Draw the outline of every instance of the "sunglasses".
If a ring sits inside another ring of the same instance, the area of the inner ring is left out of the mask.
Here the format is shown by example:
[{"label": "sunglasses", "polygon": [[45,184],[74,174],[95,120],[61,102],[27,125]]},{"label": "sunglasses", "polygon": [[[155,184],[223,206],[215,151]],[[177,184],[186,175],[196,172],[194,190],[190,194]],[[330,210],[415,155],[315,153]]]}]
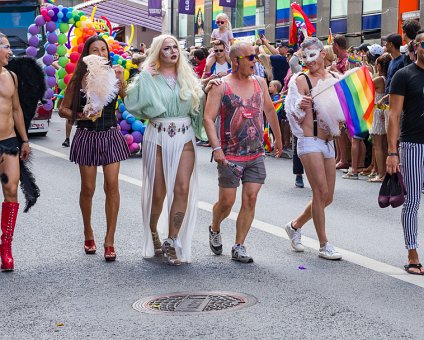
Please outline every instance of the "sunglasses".
[{"label": "sunglasses", "polygon": [[225,21],[221,21],[217,20],[216,23],[217,24],[225,24]]},{"label": "sunglasses", "polygon": [[224,49],[214,49],[215,54],[216,53],[220,52],[224,52]]},{"label": "sunglasses", "polygon": [[237,59],[241,59],[246,58],[250,61],[252,61],[256,59],[257,57],[257,55],[255,54],[250,54],[252,55],[244,56],[238,56]]},{"label": "sunglasses", "polygon": [[417,42],[414,44],[417,48],[419,46],[424,49],[424,41],[420,41],[422,42]]}]

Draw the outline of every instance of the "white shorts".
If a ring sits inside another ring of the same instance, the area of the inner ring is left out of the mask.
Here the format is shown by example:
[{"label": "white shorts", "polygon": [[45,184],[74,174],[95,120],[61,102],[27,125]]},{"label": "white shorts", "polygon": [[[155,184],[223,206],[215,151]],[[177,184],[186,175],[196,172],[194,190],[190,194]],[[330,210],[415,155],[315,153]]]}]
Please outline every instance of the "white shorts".
[{"label": "white shorts", "polygon": [[322,139],[315,137],[299,137],[297,143],[297,153],[299,157],[306,154],[313,153],[321,153],[325,159],[331,158],[335,158],[335,154],[334,141],[326,141]]}]

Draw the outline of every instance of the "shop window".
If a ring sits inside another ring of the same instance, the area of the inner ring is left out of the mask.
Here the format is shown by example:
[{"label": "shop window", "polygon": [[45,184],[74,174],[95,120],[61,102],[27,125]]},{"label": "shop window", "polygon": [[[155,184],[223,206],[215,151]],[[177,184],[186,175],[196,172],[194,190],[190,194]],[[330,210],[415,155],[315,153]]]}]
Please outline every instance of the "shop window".
[{"label": "shop window", "polygon": [[347,16],[348,6],[348,0],[331,0],[331,9],[330,11],[331,19],[336,18],[342,17],[346,17]]},{"label": "shop window", "polygon": [[381,12],[382,10],[382,0],[374,0],[372,1],[363,1],[363,14],[368,14]]},{"label": "shop window", "polygon": [[187,14],[178,14],[179,26],[179,38],[186,38],[187,36]]}]

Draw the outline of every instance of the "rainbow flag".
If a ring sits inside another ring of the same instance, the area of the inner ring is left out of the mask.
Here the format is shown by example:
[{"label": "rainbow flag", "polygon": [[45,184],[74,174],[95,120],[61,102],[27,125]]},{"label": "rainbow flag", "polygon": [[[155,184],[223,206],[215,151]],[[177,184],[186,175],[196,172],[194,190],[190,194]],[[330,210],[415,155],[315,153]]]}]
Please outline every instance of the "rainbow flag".
[{"label": "rainbow flag", "polygon": [[372,125],[374,103],[375,91],[371,76],[366,66],[363,66],[354,72],[350,73],[334,85],[335,91],[342,110],[346,120],[346,124],[351,135],[358,135],[367,131]]},{"label": "rainbow flag", "polygon": [[301,6],[296,3],[291,3],[291,7],[293,15],[293,19],[290,32],[289,43],[292,47],[298,43],[298,34],[299,29],[304,29],[309,37],[315,32],[315,28],[310,21],[304,12],[303,12]]},{"label": "rainbow flag", "polygon": [[333,41],[333,38],[331,28],[329,28],[329,35],[327,40],[327,44],[330,45],[332,45]]},{"label": "rainbow flag", "polygon": [[[281,110],[283,106],[283,102],[279,102],[281,103],[275,103],[273,104],[276,112],[278,114]],[[285,97],[284,95],[280,93],[278,99],[272,101],[277,101],[283,99],[283,101]]]},{"label": "rainbow flag", "polygon": [[44,3],[52,4],[56,2],[56,0],[44,0]]},{"label": "rainbow flag", "polygon": [[263,143],[265,151],[270,152],[272,151],[272,147],[271,142],[269,131],[269,125],[268,121],[265,125],[264,130],[264,134]]}]

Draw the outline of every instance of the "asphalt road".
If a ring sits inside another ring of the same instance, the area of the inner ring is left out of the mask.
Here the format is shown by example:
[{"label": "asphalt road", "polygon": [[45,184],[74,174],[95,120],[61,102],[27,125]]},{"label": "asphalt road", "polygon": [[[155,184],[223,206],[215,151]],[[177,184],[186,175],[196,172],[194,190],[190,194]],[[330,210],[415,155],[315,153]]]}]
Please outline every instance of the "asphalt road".
[{"label": "asphalt road", "polygon": [[[101,247],[105,230],[103,182],[102,173],[98,175],[92,220],[98,248],[97,255],[87,256],[83,250],[82,220],[79,210],[79,168],[67,160],[69,150],[61,146],[64,136],[64,122],[55,116],[47,137],[31,137],[34,152],[33,168],[42,193],[38,203],[28,214],[20,213],[14,241],[15,269],[14,273],[0,273],[0,339],[220,339],[424,339],[424,329],[421,325],[423,318],[424,278],[408,275],[401,269],[406,259],[400,220],[400,209],[380,209],[377,204],[378,185],[360,181],[343,180],[338,172],[334,203],[327,209],[327,225],[329,240],[344,254],[344,261],[331,262],[318,258],[315,232],[311,222],[304,227],[306,251],[302,254],[293,253],[281,227],[303,209],[311,195],[308,184],[302,189],[295,189],[290,160],[266,158],[268,179],[259,196],[255,220],[245,246],[256,262],[245,265],[230,261],[230,250],[234,237],[235,220],[231,217],[222,224],[224,255],[215,257],[209,250],[207,227],[211,219],[210,208],[217,198],[216,167],[209,162],[210,148],[197,148],[200,185],[198,226],[194,234],[192,263],[177,267],[171,267],[157,260],[146,260],[141,257],[142,230],[140,204],[141,157],[134,157],[122,163],[120,184],[121,206],[116,237],[117,262],[107,264],[103,259]],[[131,307],[134,302],[147,296],[197,290],[239,292],[254,295],[259,303],[245,309],[216,313],[157,315],[138,312]],[[237,212],[240,205],[238,200],[232,211]],[[419,215],[420,224],[424,221],[422,209]]]}]

